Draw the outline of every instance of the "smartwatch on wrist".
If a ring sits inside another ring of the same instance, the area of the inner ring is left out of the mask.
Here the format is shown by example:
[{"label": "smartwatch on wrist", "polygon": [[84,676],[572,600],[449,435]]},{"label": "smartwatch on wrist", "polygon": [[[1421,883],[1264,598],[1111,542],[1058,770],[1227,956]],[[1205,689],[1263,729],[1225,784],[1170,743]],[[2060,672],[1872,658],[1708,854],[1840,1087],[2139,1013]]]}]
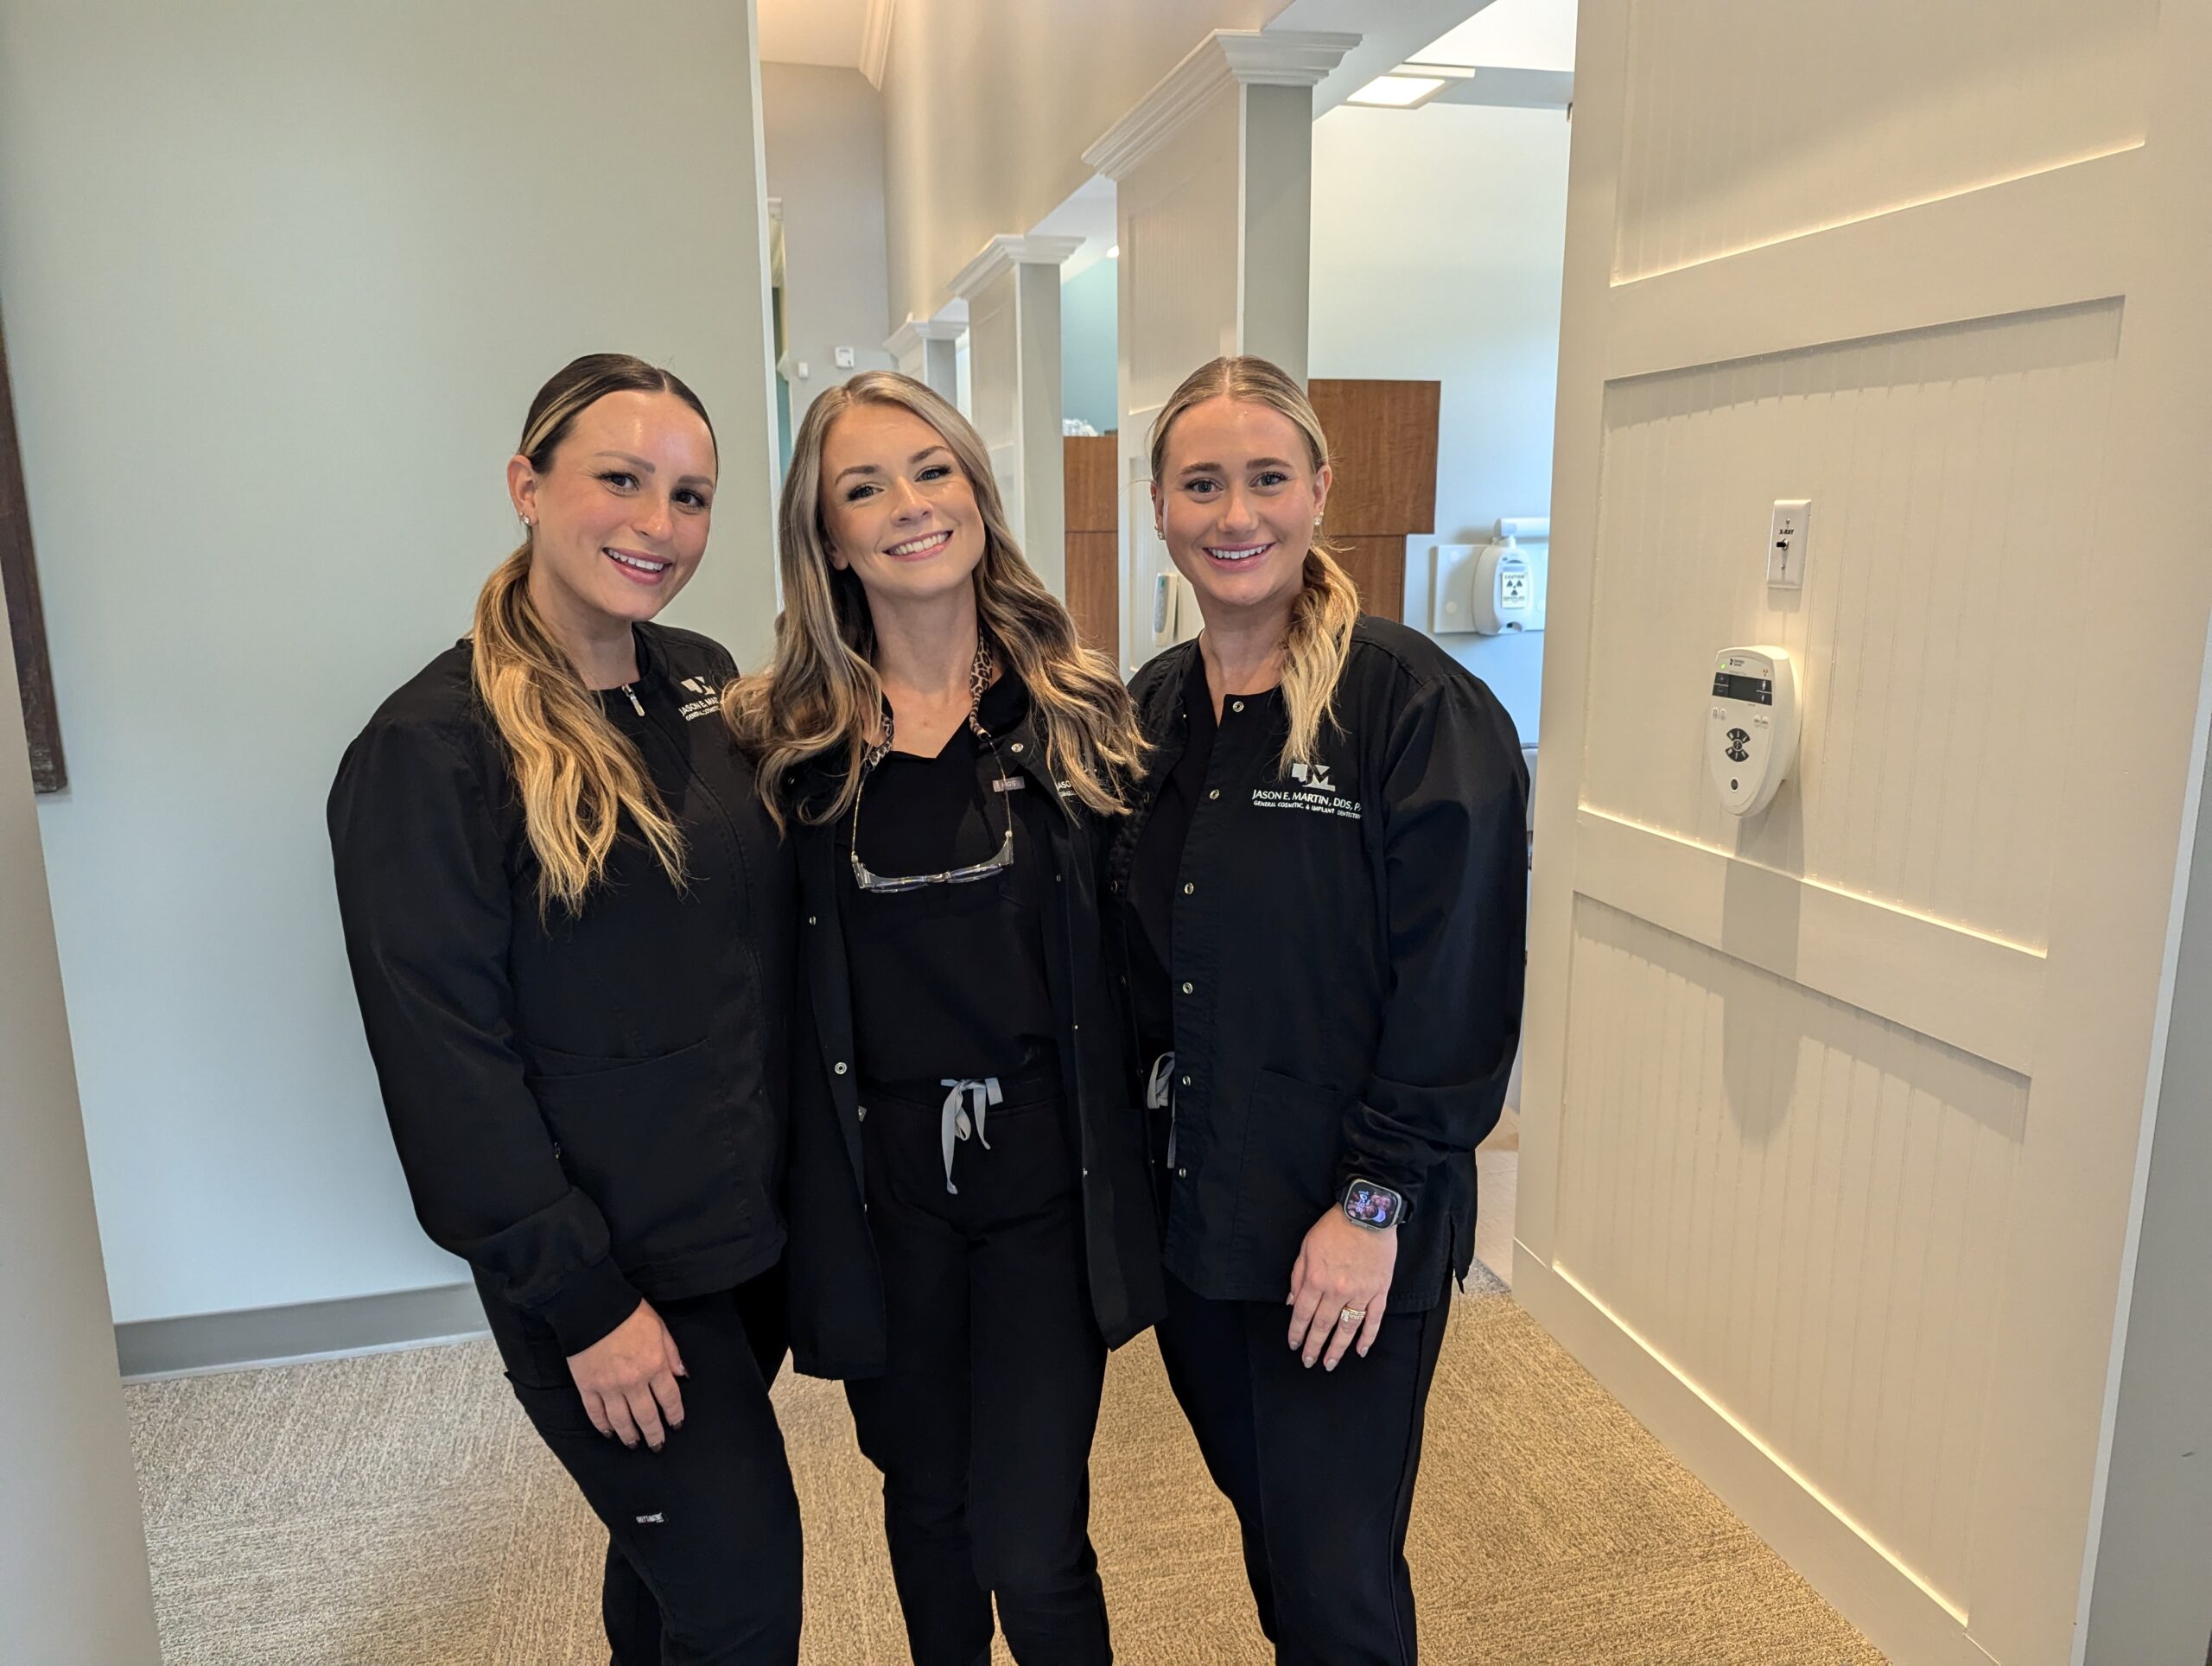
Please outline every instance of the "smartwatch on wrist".
[{"label": "smartwatch on wrist", "polygon": [[1366,1230],[1381,1231],[1398,1225],[1406,1211],[1405,1201],[1401,1192],[1369,1180],[1355,1177],[1348,1182],[1340,1202],[1341,1211],[1351,1223]]}]

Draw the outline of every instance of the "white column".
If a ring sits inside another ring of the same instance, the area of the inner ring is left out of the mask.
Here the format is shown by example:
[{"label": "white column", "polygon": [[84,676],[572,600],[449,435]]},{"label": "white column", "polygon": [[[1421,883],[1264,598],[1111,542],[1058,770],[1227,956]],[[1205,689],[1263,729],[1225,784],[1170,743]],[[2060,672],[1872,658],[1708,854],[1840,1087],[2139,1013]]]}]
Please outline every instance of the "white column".
[{"label": "white column", "polygon": [[951,280],[951,289],[967,305],[973,422],[990,449],[994,472],[1027,557],[1054,593],[1065,595],[1065,515],[1063,479],[1059,268],[1083,240],[1076,237],[996,236]]},{"label": "white column", "polygon": [[895,357],[899,372],[921,381],[950,403],[957,404],[957,346],[967,327],[964,319],[944,316],[923,321],[911,315],[886,340],[885,348]]},{"label": "white column", "polygon": [[7,1078],[0,1104],[0,1353],[10,1361],[17,1390],[11,1415],[0,1419],[0,1607],[9,1660],[158,1666],[159,1657],[140,1508],[118,1372],[111,1311],[94,1208],[41,844],[9,641],[0,633],[0,1052]]},{"label": "white column", "polygon": [[1152,633],[1154,582],[1171,568],[1153,530],[1146,438],[1150,422],[1175,386],[1198,365],[1224,353],[1252,353],[1271,359],[1302,381],[1306,372],[1311,235],[1312,90],[1361,38],[1341,33],[1215,31],[1085,154],[1085,162],[1116,181],[1122,481],[1123,660],[1134,665],[1173,636]]}]

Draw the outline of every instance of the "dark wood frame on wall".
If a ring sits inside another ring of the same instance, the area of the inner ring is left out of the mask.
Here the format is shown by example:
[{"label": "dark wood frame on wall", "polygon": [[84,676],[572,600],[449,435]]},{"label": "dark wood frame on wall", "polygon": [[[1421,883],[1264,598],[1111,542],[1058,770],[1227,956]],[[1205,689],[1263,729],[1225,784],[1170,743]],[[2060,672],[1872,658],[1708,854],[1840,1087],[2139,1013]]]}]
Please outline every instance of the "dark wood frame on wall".
[{"label": "dark wood frame on wall", "polygon": [[54,694],[53,679],[34,561],[28,502],[10,388],[4,338],[0,335],[0,590],[4,593],[35,792],[57,792],[67,784]]}]

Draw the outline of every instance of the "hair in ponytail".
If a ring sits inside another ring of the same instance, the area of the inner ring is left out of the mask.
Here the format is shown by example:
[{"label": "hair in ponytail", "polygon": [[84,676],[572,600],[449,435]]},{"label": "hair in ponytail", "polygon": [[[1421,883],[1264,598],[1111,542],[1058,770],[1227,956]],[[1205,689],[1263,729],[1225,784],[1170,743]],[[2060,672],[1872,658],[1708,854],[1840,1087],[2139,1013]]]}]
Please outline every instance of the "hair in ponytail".
[{"label": "hair in ponytail", "polygon": [[[1322,723],[1335,723],[1336,693],[1360,609],[1357,588],[1322,537],[1316,535],[1303,561],[1301,589],[1294,601],[1284,639],[1281,688],[1288,719],[1288,734],[1279,760],[1279,773],[1287,774],[1294,763],[1315,761]],[[1153,424],[1148,445],[1154,480],[1164,480],[1167,439],[1175,420],[1193,407],[1217,396],[1268,407],[1287,417],[1303,436],[1315,474],[1329,461],[1326,436],[1306,395],[1296,380],[1270,361],[1253,356],[1219,357],[1191,374],[1167,401]]]},{"label": "hair in ponytail", "polygon": [[[683,885],[685,853],[680,830],[664,805],[634,746],[609,720],[532,602],[529,585],[534,538],[528,537],[489,576],[476,601],[471,640],[474,685],[509,754],[529,842],[539,865],[538,900],[542,915],[558,902],[574,915],[602,876],[625,816],[675,885]],[[530,408],[518,449],[539,473],[547,471],[580,413],[608,393],[628,391],[673,393],[713,427],[699,398],[675,375],[626,354],[592,354],[575,359],[543,385]]]}]

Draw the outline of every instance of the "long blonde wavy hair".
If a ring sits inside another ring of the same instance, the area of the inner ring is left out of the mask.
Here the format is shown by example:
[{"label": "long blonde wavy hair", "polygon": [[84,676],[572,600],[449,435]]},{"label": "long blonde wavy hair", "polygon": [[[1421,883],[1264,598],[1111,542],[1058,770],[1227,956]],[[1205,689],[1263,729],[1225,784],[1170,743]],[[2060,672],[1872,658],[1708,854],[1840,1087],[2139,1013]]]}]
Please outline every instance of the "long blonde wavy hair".
[{"label": "long blonde wavy hair", "polygon": [[[755,761],[760,795],[780,828],[791,811],[813,824],[836,819],[856,798],[865,754],[877,729],[885,696],[874,662],[876,640],[869,603],[855,573],[835,567],[821,499],[823,451],[833,423],[857,404],[900,407],[934,429],[951,451],[976,499],[984,527],[984,550],[973,577],[980,632],[1003,665],[1023,681],[1052,774],[1095,811],[1117,814],[1145,751],[1131,700],[1109,659],[1080,645],[1068,612],[1025,560],[1005,513],[985,446],[969,423],[936,391],[905,375],[876,370],[858,375],[814,399],[799,426],[778,508],[783,600],[771,665],[726,690],[723,709],[741,748]],[[794,767],[828,754],[842,764],[842,786],[833,799],[797,805],[785,782]]]},{"label": "long blonde wavy hair", "polygon": [[[1288,732],[1279,761],[1279,773],[1287,774],[1293,764],[1314,762],[1323,722],[1334,723],[1337,690],[1360,610],[1357,588],[1335,557],[1325,537],[1317,532],[1303,561],[1301,589],[1294,602],[1283,643],[1282,691],[1289,721]],[[1195,371],[1179,386],[1155,418],[1148,438],[1153,480],[1165,482],[1168,440],[1175,422],[1194,406],[1217,397],[1265,406],[1287,417],[1302,434],[1315,475],[1329,462],[1327,438],[1309,399],[1296,380],[1274,364],[1256,356],[1220,357]]]},{"label": "long blonde wavy hair", "polygon": [[[570,658],[551,634],[530,595],[535,528],[489,576],[476,601],[472,639],[473,684],[508,754],[530,843],[540,868],[537,889],[541,917],[557,902],[574,915],[603,874],[625,817],[678,887],[684,884],[684,843],[632,743],[608,720]],[[702,401],[674,374],[626,354],[593,354],[576,359],[546,382],[531,405],[517,448],[541,474],[548,470],[580,413],[603,397],[624,390],[670,393],[685,402],[714,432]]]}]

